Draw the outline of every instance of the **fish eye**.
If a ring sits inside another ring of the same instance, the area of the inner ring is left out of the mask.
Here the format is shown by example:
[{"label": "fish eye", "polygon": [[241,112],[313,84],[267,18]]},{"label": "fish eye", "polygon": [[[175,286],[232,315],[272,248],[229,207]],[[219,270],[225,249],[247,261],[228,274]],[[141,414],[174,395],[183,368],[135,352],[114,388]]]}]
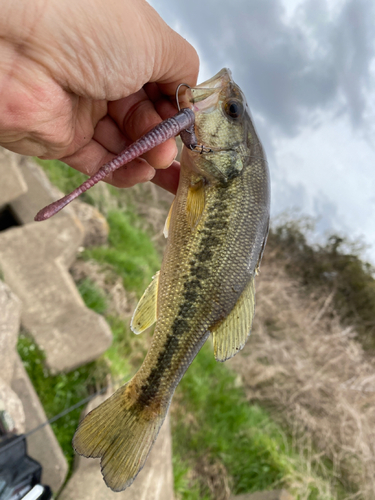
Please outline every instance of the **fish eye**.
[{"label": "fish eye", "polygon": [[224,106],[224,110],[227,115],[232,118],[235,119],[241,116],[242,115],[243,107],[241,102],[237,100],[233,99],[229,99],[231,100],[226,101]]}]

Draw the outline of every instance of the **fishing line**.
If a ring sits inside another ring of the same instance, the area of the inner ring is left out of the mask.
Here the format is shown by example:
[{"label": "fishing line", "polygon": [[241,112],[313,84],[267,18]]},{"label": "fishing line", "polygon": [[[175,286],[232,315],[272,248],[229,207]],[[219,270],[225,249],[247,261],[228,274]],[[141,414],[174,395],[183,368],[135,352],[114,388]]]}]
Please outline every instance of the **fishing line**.
[{"label": "fishing line", "polygon": [[121,384],[128,376],[121,378],[114,382],[114,384],[108,385],[91,395],[84,398],[73,405],[54,416],[27,432],[19,436],[13,440],[9,443],[1,447],[1,451],[5,451],[15,445],[19,442],[45,427],[55,422],[81,406],[87,403],[99,395],[105,393],[108,389],[114,385]]}]

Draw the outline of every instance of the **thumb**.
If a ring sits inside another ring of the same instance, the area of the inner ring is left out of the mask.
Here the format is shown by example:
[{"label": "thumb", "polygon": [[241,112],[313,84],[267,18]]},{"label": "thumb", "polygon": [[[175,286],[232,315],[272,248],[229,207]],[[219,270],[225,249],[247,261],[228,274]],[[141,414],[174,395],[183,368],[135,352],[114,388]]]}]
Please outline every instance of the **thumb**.
[{"label": "thumb", "polygon": [[147,3],[150,14],[149,21],[152,27],[155,51],[154,58],[154,66],[150,82],[156,82],[159,88],[163,94],[171,96],[175,95],[177,85],[181,83],[186,83],[191,86],[195,86],[197,82],[199,67],[199,58],[197,52],[191,44],[176,32],[170,28],[153,8]]}]

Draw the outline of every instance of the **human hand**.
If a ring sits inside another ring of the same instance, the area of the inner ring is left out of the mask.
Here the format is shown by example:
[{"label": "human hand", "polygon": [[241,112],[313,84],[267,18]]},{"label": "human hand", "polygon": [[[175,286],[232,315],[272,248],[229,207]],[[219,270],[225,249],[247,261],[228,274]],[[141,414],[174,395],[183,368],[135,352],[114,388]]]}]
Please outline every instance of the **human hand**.
[{"label": "human hand", "polygon": [[[0,24],[0,145],[21,154],[60,159],[81,172],[91,175],[131,143],[164,119],[176,113],[176,109],[168,98],[174,96],[177,85],[182,82],[195,86],[199,64],[196,52],[185,40],[167,26],[155,11],[143,0],[67,0],[63,2],[36,0],[19,3],[12,0],[3,0]],[[172,191],[177,187],[178,169],[175,163],[169,170],[158,170],[155,177],[155,169],[164,169],[170,165],[177,153],[175,141],[171,139],[110,175],[106,180],[117,187],[126,187],[155,178],[155,182]]]}]

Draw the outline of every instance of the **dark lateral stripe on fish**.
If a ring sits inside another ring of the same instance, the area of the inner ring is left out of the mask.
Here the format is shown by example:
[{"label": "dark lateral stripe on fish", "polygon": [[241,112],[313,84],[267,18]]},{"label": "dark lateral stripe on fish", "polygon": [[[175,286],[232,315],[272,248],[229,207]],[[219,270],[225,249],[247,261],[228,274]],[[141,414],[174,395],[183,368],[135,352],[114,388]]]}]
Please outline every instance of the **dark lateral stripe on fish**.
[{"label": "dark lateral stripe on fish", "polygon": [[210,277],[210,264],[213,254],[213,249],[221,244],[221,238],[212,234],[212,228],[217,229],[219,234],[226,229],[228,223],[227,204],[222,200],[218,200],[210,208],[208,216],[200,232],[205,235],[201,238],[197,251],[190,262],[190,268],[191,278],[186,276],[187,280],[184,284],[185,291],[183,297],[184,299],[179,308],[178,313],[172,325],[172,333],[167,335],[163,350],[159,354],[156,365],[150,372],[145,382],[140,389],[140,394],[137,401],[137,405],[149,405],[157,395],[159,390],[160,385],[166,373],[171,367],[176,351],[178,350],[181,338],[189,329],[189,320],[194,314],[196,307],[195,305],[199,296],[199,291],[202,287],[202,283]]},{"label": "dark lateral stripe on fish", "polygon": [[[160,353],[157,360],[156,365],[151,371],[145,383],[141,387],[140,394],[137,402],[141,405],[149,405],[154,399],[158,392],[162,380],[166,371],[170,369],[173,357],[174,356],[179,344],[179,338],[173,334],[168,334],[163,350]],[[184,328],[185,331],[186,326]]]}]

